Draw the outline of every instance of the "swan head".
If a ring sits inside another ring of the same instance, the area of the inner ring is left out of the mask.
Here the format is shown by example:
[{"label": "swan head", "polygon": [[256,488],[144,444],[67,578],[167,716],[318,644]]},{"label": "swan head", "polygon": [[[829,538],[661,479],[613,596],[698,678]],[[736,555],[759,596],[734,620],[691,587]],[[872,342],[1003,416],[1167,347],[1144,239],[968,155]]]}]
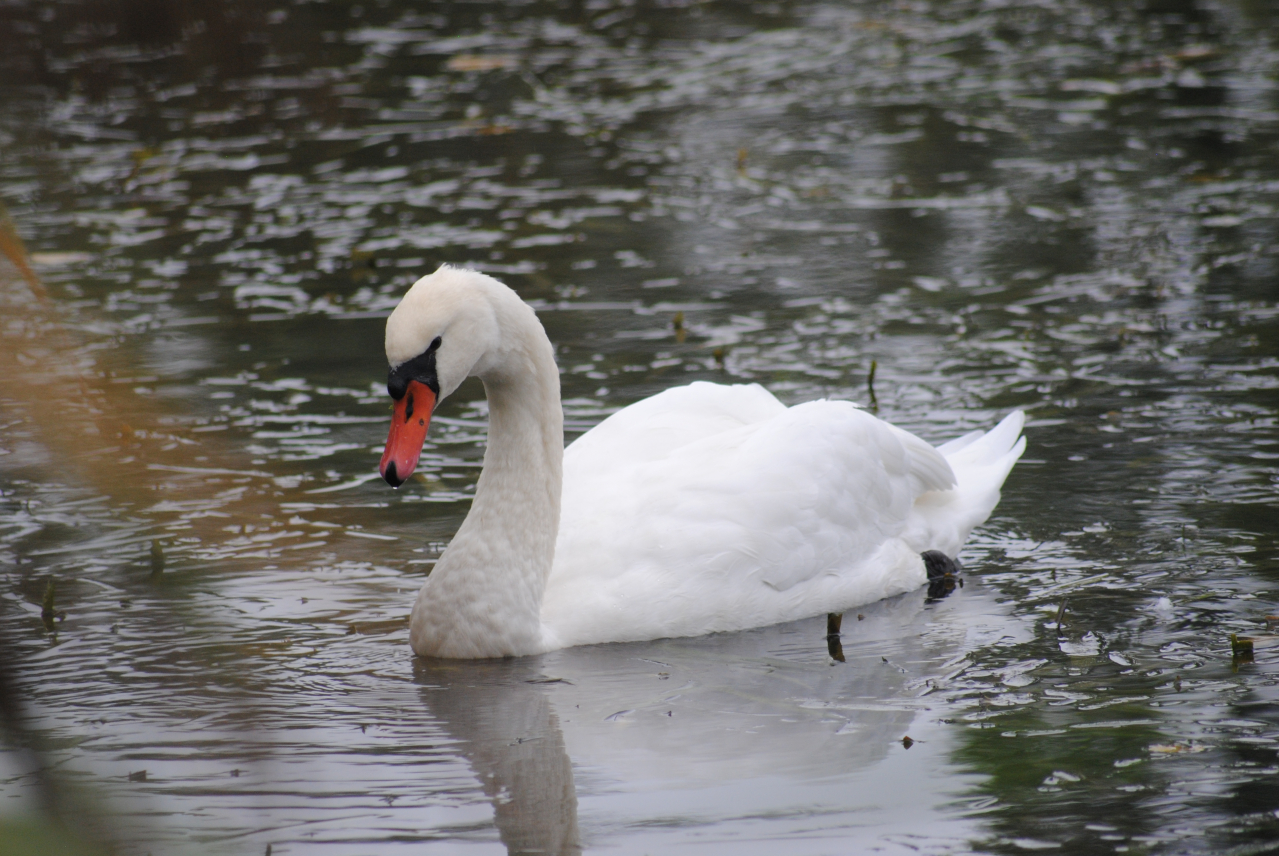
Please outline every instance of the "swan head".
[{"label": "swan head", "polygon": [[497,304],[511,290],[496,280],[478,272],[444,266],[414,283],[387,320],[385,348],[390,367],[387,388],[395,403],[391,428],[380,466],[382,477],[395,488],[408,478],[416,466],[435,405],[454,391],[469,375],[485,373],[501,346]]}]

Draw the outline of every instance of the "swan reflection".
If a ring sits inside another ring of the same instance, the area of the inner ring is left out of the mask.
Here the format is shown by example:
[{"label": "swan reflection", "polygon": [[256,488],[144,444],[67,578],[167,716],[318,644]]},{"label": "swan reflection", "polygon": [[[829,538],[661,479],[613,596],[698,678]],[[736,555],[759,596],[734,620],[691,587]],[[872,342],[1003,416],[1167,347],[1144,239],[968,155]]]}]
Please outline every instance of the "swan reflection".
[{"label": "swan reflection", "polygon": [[432,713],[443,722],[460,747],[495,809],[495,820],[503,843],[510,854],[575,854],[581,852],[577,823],[577,803],[570,760],[565,748],[563,732],[547,692],[536,683],[542,679],[536,658],[480,661],[442,661],[417,658],[414,664],[415,680],[424,686],[422,695]]},{"label": "swan reflection", "polygon": [[[948,661],[988,639],[1022,634],[971,579],[967,587],[943,601],[928,601],[922,590],[847,613],[843,623],[844,664],[828,657],[825,617],[750,631],[696,638],[575,648],[514,660],[460,662],[417,659],[414,669],[424,703],[454,739],[494,807],[496,825],[509,853],[578,853],[583,849],[578,820],[579,798],[586,807],[588,838],[604,837],[619,824],[660,830],[693,823],[701,805],[723,807],[730,797],[736,814],[756,816],[811,802],[813,816],[843,811],[850,801],[873,805],[901,803],[925,825],[932,809],[950,799],[913,759],[930,753],[923,747],[880,782],[881,765],[904,752],[902,738],[928,731],[928,681]],[[946,763],[939,745],[931,763]],[[624,803],[611,798],[620,791],[631,795]]]}]

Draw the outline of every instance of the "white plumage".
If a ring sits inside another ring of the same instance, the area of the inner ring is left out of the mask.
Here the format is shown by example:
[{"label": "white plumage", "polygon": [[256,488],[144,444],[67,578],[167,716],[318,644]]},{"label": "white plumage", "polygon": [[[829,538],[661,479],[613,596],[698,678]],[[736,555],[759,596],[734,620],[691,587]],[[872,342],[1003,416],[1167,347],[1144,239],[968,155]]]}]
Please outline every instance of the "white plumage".
[{"label": "white plumage", "polygon": [[393,367],[413,358],[438,337],[441,398],[471,373],[483,378],[490,403],[489,445],[472,510],[418,596],[410,625],[414,651],[427,656],[478,657],[521,655],[577,645],[740,630],[845,609],[913,589],[927,581],[921,551],[938,550],[951,556],[996,506],[1003,481],[1024,449],[1021,412],[1013,412],[989,433],[976,432],[936,448],[845,401],[813,401],[787,408],[758,384],[727,386],[700,382],[666,391],[613,414],[562,451],[562,414],[552,349],[534,313],[508,287],[482,274],[445,267],[415,284],[387,323],[387,350]]}]

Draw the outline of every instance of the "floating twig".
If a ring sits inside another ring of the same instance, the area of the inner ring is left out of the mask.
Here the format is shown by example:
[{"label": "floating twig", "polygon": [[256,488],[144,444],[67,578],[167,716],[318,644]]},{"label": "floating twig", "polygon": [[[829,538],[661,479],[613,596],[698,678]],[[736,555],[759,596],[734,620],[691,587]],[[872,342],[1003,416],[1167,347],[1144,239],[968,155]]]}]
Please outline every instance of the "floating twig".
[{"label": "floating twig", "polygon": [[58,610],[55,603],[56,593],[56,585],[54,580],[50,579],[47,584],[46,590],[42,601],[41,618],[47,632],[54,633],[55,629],[54,621],[66,619],[66,611]]},{"label": "floating twig", "polygon": [[871,365],[867,380],[867,385],[869,393],[872,412],[878,410],[878,403],[875,391],[874,384],[877,367],[877,361],[873,359]]},{"label": "floating twig", "polygon": [[1231,645],[1232,657],[1236,666],[1241,663],[1249,663],[1254,661],[1254,640],[1247,637],[1242,637],[1232,632],[1229,637]]}]

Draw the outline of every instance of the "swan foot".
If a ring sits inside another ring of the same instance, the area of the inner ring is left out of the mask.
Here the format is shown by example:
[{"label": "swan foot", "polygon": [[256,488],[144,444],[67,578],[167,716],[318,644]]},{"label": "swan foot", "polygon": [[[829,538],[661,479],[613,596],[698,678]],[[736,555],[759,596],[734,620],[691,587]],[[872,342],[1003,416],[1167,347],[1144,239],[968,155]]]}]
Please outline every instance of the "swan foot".
[{"label": "swan foot", "polygon": [[826,636],[828,647],[828,652],[831,658],[839,662],[846,662],[842,647],[840,632],[842,621],[842,613],[827,613],[827,632]]},{"label": "swan foot", "polygon": [[940,551],[934,550],[922,552],[921,557],[924,561],[928,579],[927,600],[932,601],[944,598],[953,592],[957,586],[962,588],[963,582],[959,574],[962,568],[957,559],[953,559]]}]

